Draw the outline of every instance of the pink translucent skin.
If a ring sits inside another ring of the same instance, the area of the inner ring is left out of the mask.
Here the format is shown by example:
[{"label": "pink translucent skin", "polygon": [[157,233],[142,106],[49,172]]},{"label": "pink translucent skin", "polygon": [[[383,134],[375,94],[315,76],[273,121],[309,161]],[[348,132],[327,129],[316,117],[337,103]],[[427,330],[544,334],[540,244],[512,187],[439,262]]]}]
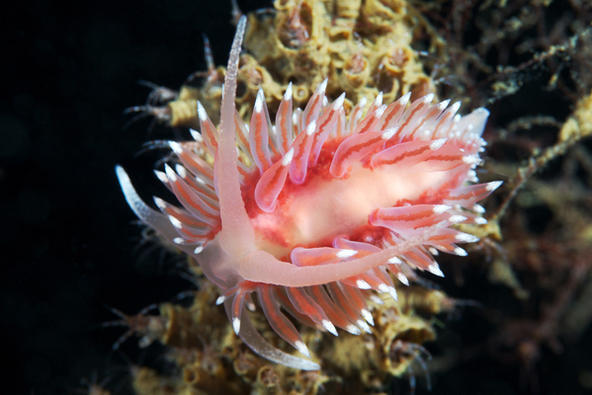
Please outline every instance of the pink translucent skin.
[{"label": "pink translucent skin", "polygon": [[[458,105],[448,106],[448,101],[433,105],[430,94],[409,104],[409,94],[386,107],[378,97],[362,118],[363,104],[356,106],[346,122],[342,95],[331,104],[324,103],[326,81],[318,87],[307,106],[293,125],[290,86],[280,106],[273,138],[267,127],[268,117],[262,92],[258,96],[247,140],[242,125],[238,131],[235,99],[239,58],[247,18],[242,17],[238,23],[227,66],[218,134],[202,108],[197,107],[203,133],[194,135],[197,145],[215,157],[213,168],[191,152],[190,143],[170,143],[182,166],[157,173],[162,182],[176,195],[183,209],[155,200],[161,212],[153,210],[140,199],[124,170],[118,166],[116,172],[127,202],[138,217],[183,251],[195,257],[209,280],[220,288],[226,311],[235,331],[253,351],[272,361],[299,369],[316,370],[320,366],[311,360],[287,354],[268,344],[253,327],[244,306],[250,293],[257,293],[261,307],[274,331],[304,355],[310,356],[297,331],[282,311],[290,311],[295,318],[337,335],[335,326],[354,334],[369,330],[365,320],[372,324],[372,319],[364,304],[368,290],[397,295],[387,269],[404,284],[408,282],[399,264],[443,275],[427,247],[459,255],[467,254],[454,243],[476,241],[475,237],[450,228],[451,224],[468,221],[485,221],[480,215],[482,208],[474,205],[498,187],[500,183],[468,185],[484,142],[480,137],[489,112],[480,108],[465,117],[455,116]],[[330,137],[340,142],[333,156],[329,172],[321,176],[313,174],[323,146]],[[249,213],[244,199],[245,174],[260,174],[253,195],[258,209]],[[356,241],[348,239],[353,231],[366,227],[388,233],[384,240],[371,237]],[[246,170],[237,155],[237,145],[249,153],[256,166]],[[289,199],[279,199],[280,193],[289,181],[293,187]],[[276,151],[275,161],[271,162],[270,149]]]},{"label": "pink translucent skin", "polygon": [[[381,265],[390,258],[399,255],[413,245],[419,245],[426,240],[429,235],[425,234],[418,238],[381,251],[366,257],[336,264],[322,264],[311,267],[300,267],[277,259],[269,253],[256,248],[255,235],[241,195],[236,148],[236,130],[234,120],[238,63],[243,33],[239,25],[230,53],[225,80],[221,112],[221,120],[219,144],[215,164],[215,181],[220,207],[220,213],[222,228],[213,241],[208,244],[209,248],[221,249],[225,253],[216,261],[200,259],[200,265],[211,268],[214,273],[225,273],[217,277],[241,278],[245,280],[290,287],[301,287],[328,283],[363,273],[373,267]],[[351,190],[358,189],[354,186]]]}]

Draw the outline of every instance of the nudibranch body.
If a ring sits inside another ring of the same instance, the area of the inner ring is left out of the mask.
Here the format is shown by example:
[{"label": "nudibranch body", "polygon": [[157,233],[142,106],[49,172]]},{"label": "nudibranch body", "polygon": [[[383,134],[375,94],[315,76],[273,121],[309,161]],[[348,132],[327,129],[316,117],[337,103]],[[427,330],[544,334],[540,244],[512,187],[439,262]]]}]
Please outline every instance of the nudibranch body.
[{"label": "nudibranch body", "polygon": [[258,94],[249,123],[244,123],[237,114],[234,103],[239,55],[246,21],[243,16],[238,25],[227,68],[219,128],[214,127],[202,105],[197,104],[201,132],[192,131],[194,141],[169,143],[178,163],[155,173],[178,199],[180,207],[154,198],[160,212],[152,209],[139,198],[124,170],[117,166],[117,174],[127,201],[140,219],[197,260],[207,277],[222,290],[217,303],[223,303],[236,333],[258,354],[273,361],[301,369],[318,369],[318,365],[310,360],[285,353],[267,343],[250,323],[245,305],[252,305],[250,295],[254,294],[272,329],[305,356],[310,355],[296,328],[284,313],[303,323],[337,335],[337,327],[354,334],[368,332],[373,320],[366,301],[375,291],[397,297],[392,277],[407,286],[410,269],[426,270],[436,275],[443,275],[433,256],[439,251],[460,255],[467,253],[456,244],[478,241],[475,236],[457,230],[453,225],[461,223],[484,223],[483,210],[477,203],[499,186],[500,182],[477,184],[475,170],[485,143],[481,136],[488,114],[487,110],[480,108],[465,116],[456,115],[460,103],[450,105],[448,100],[432,104],[433,94],[411,101],[409,93],[388,105],[383,104],[380,94],[367,110],[365,103],[358,103],[346,116],[343,94],[330,103],[325,96],[326,80],[317,88],[304,110],[293,110],[291,87],[287,89],[272,125],[262,91]]}]

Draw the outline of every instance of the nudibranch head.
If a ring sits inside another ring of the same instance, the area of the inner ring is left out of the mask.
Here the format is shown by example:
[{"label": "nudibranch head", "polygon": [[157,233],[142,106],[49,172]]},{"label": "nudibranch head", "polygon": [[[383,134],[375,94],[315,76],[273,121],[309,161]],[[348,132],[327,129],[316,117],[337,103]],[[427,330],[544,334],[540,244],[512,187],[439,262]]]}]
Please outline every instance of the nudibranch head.
[{"label": "nudibranch head", "polygon": [[177,163],[155,173],[177,198],[179,206],[154,198],[160,212],[152,209],[139,198],[122,168],[116,168],[127,201],[140,219],[195,258],[208,278],[222,290],[217,303],[224,303],[234,329],[255,352],[273,361],[302,369],[317,369],[318,365],[310,360],[285,353],[269,345],[253,328],[244,307],[250,294],[256,294],[260,306],[274,332],[307,357],[309,353],[296,328],[285,312],[300,322],[337,335],[337,327],[356,335],[368,331],[373,322],[366,299],[375,292],[397,296],[393,278],[406,286],[414,268],[444,276],[433,256],[439,251],[463,256],[467,252],[456,244],[478,241],[475,236],[459,231],[454,225],[462,223],[484,223],[483,208],[476,204],[499,186],[500,182],[478,184],[475,170],[485,143],[481,136],[489,112],[482,107],[465,116],[458,115],[459,103],[450,104],[448,100],[433,104],[432,94],[410,101],[410,92],[389,105],[383,104],[380,95],[368,106],[361,101],[346,115],[343,94],[331,102],[325,97],[326,81],[320,84],[303,110],[293,109],[291,85],[286,91],[272,124],[262,90],[258,93],[249,123],[240,120],[234,105],[238,61],[245,22],[243,17],[238,26],[227,69],[219,128],[214,125],[202,105],[198,104],[200,131],[191,131],[194,140],[187,142],[169,142]]}]

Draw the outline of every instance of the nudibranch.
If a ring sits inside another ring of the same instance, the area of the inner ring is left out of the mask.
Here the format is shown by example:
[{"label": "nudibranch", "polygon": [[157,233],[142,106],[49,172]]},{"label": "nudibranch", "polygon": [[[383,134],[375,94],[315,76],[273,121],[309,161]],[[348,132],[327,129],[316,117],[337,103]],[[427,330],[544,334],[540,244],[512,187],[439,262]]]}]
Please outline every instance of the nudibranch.
[{"label": "nudibranch", "polygon": [[262,90],[258,93],[249,124],[242,121],[235,108],[238,62],[247,18],[240,18],[227,65],[218,129],[210,120],[204,108],[198,103],[200,132],[192,130],[192,142],[169,142],[177,164],[155,173],[178,199],[179,206],[154,198],[158,211],[151,208],[137,195],[126,172],[118,165],[116,172],[126,200],[137,216],[147,225],[196,259],[208,279],[222,291],[216,303],[224,305],[234,330],[253,351],[272,361],[308,371],[320,366],[308,358],[288,354],[270,345],[252,326],[245,306],[253,307],[253,293],[272,330],[306,357],[310,354],[293,322],[285,314],[300,322],[337,335],[337,327],[354,334],[369,331],[373,321],[367,302],[375,292],[397,296],[393,278],[407,286],[410,269],[426,270],[436,275],[443,275],[433,256],[439,251],[464,256],[467,252],[456,244],[478,241],[477,237],[457,230],[456,223],[485,223],[482,206],[476,203],[491,193],[501,182],[477,184],[476,169],[485,143],[481,136],[489,112],[481,107],[466,116],[456,115],[461,103],[449,104],[449,100],[434,104],[432,94],[410,101],[410,93],[385,106],[380,95],[366,108],[366,103],[357,103],[346,116],[343,94],[330,103],[325,95],[327,80],[319,85],[304,109],[292,109],[292,91],[288,85],[272,125]]}]

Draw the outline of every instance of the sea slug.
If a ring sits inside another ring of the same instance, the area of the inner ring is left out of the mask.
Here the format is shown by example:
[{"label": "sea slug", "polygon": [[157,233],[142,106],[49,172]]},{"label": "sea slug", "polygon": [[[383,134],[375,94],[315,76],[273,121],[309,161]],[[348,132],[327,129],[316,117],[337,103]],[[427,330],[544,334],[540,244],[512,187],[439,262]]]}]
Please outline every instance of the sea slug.
[{"label": "sea slug", "polygon": [[481,136],[489,112],[482,107],[465,116],[456,115],[461,103],[449,104],[449,100],[434,104],[432,94],[410,101],[410,92],[386,106],[380,94],[368,107],[361,101],[346,115],[343,94],[330,103],[325,96],[326,81],[318,86],[304,110],[293,108],[291,86],[287,88],[272,125],[262,90],[258,93],[249,124],[242,121],[235,110],[238,62],[247,18],[240,18],[226,72],[219,127],[215,127],[202,106],[198,104],[200,132],[192,131],[193,142],[169,142],[177,163],[155,174],[173,192],[181,206],[155,198],[157,212],[141,200],[121,166],[115,169],[126,200],[138,218],[197,260],[207,277],[222,290],[216,303],[223,304],[235,331],[252,350],[270,360],[300,369],[315,370],[320,366],[309,359],[288,354],[268,344],[251,324],[244,305],[254,306],[250,296],[254,293],[273,331],[308,358],[310,353],[286,312],[300,322],[338,335],[336,327],[357,335],[374,322],[366,301],[373,292],[387,293],[396,299],[396,289],[391,278],[408,285],[406,274],[412,268],[443,275],[433,256],[439,251],[465,256],[467,252],[456,244],[476,241],[478,237],[456,230],[455,223],[485,223],[478,201],[492,193],[502,182],[478,184],[475,170],[485,143]]}]

